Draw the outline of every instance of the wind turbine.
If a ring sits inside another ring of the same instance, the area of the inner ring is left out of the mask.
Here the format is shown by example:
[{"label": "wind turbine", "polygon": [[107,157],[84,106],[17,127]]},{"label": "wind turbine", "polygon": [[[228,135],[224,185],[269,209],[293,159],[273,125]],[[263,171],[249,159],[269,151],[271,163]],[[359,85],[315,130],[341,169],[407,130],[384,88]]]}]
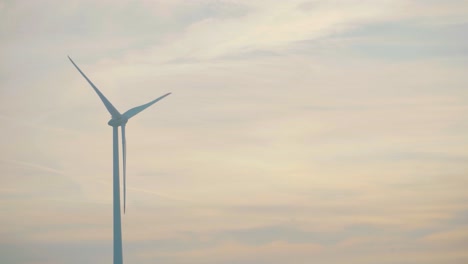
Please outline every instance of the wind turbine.
[{"label": "wind turbine", "polygon": [[123,186],[124,212],[125,214],[126,202],[126,148],[125,127],[128,120],[150,106],[172,93],[168,93],[146,104],[132,108],[123,114],[121,114],[88,78],[80,69],[69,56],[68,57],[71,62],[91,86],[100,98],[111,115],[111,118],[107,124],[113,127],[113,244],[114,264],[123,264],[122,249],[121,221],[120,200],[119,170],[118,127],[121,126],[122,138],[123,166]]}]

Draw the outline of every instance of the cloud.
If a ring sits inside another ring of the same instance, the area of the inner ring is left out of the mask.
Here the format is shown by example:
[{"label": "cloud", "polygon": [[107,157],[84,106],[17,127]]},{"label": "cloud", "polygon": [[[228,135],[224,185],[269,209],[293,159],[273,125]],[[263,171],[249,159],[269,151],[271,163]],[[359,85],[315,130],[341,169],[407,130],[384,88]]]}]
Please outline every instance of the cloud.
[{"label": "cloud", "polygon": [[2,247],[7,249],[6,262],[64,263],[73,255],[75,263],[111,261],[111,128],[106,125],[109,117],[96,95],[66,59],[68,53],[121,112],[171,91],[173,95],[131,120],[127,128],[128,156],[128,214],[123,218],[125,257],[129,262],[214,263],[299,263],[321,262],[328,263],[454,263],[468,259],[463,250],[465,223],[461,214],[466,211],[466,108],[466,71],[463,33],[465,28],[464,1],[287,1],[116,1],[58,3],[51,1],[39,3],[3,3],[0,9],[2,42],[1,89],[2,132],[0,154],[3,173],[0,208],[5,213],[1,220]]}]

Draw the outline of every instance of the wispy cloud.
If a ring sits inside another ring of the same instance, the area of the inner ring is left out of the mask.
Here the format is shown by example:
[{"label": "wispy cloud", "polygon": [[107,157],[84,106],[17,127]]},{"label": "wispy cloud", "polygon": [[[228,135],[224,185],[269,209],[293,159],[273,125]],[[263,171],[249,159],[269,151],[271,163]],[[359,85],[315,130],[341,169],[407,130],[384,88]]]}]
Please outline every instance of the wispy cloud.
[{"label": "wispy cloud", "polygon": [[106,125],[109,116],[89,86],[66,59],[69,54],[120,111],[124,111],[167,92],[174,94],[130,121],[127,127],[128,159],[128,214],[123,217],[125,257],[129,262],[148,263],[312,263],[449,263],[466,262],[466,191],[467,107],[466,48],[466,1],[204,1],[74,1],[65,3],[52,0],[37,2],[1,2],[0,9],[1,54],[0,73],[1,124],[0,159],[2,170],[0,237],[0,263],[69,263],[109,262],[111,258],[111,129]]}]

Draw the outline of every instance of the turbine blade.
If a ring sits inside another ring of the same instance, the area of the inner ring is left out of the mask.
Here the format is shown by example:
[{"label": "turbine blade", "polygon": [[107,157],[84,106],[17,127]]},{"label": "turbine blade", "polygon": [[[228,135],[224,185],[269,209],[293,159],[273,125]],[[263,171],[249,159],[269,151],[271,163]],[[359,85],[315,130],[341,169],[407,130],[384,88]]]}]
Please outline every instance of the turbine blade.
[{"label": "turbine blade", "polygon": [[129,119],[145,109],[162,99],[167,96],[171,94],[172,93],[168,93],[146,104],[136,107],[133,108],[125,112],[123,115]]},{"label": "turbine blade", "polygon": [[125,129],[125,125],[123,125],[121,126],[122,134],[122,144],[123,162],[123,190],[124,210],[123,210],[125,215],[126,207],[126,142]]},{"label": "turbine blade", "polygon": [[68,55],[68,57],[69,59],[76,68],[81,74],[88,82],[92,87],[100,98],[101,100],[104,104],[108,111],[111,115],[113,118],[121,116],[121,115],[118,111],[110,102],[88,78],[80,69]]}]

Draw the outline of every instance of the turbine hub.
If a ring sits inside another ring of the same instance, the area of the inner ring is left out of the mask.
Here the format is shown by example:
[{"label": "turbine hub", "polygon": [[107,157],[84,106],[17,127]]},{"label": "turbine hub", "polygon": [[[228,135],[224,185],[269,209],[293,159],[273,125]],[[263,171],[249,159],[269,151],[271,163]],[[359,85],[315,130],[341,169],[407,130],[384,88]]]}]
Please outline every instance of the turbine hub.
[{"label": "turbine hub", "polygon": [[122,115],[121,116],[114,118],[110,119],[108,123],[109,126],[116,127],[121,126],[126,124],[128,120],[129,119]]}]

